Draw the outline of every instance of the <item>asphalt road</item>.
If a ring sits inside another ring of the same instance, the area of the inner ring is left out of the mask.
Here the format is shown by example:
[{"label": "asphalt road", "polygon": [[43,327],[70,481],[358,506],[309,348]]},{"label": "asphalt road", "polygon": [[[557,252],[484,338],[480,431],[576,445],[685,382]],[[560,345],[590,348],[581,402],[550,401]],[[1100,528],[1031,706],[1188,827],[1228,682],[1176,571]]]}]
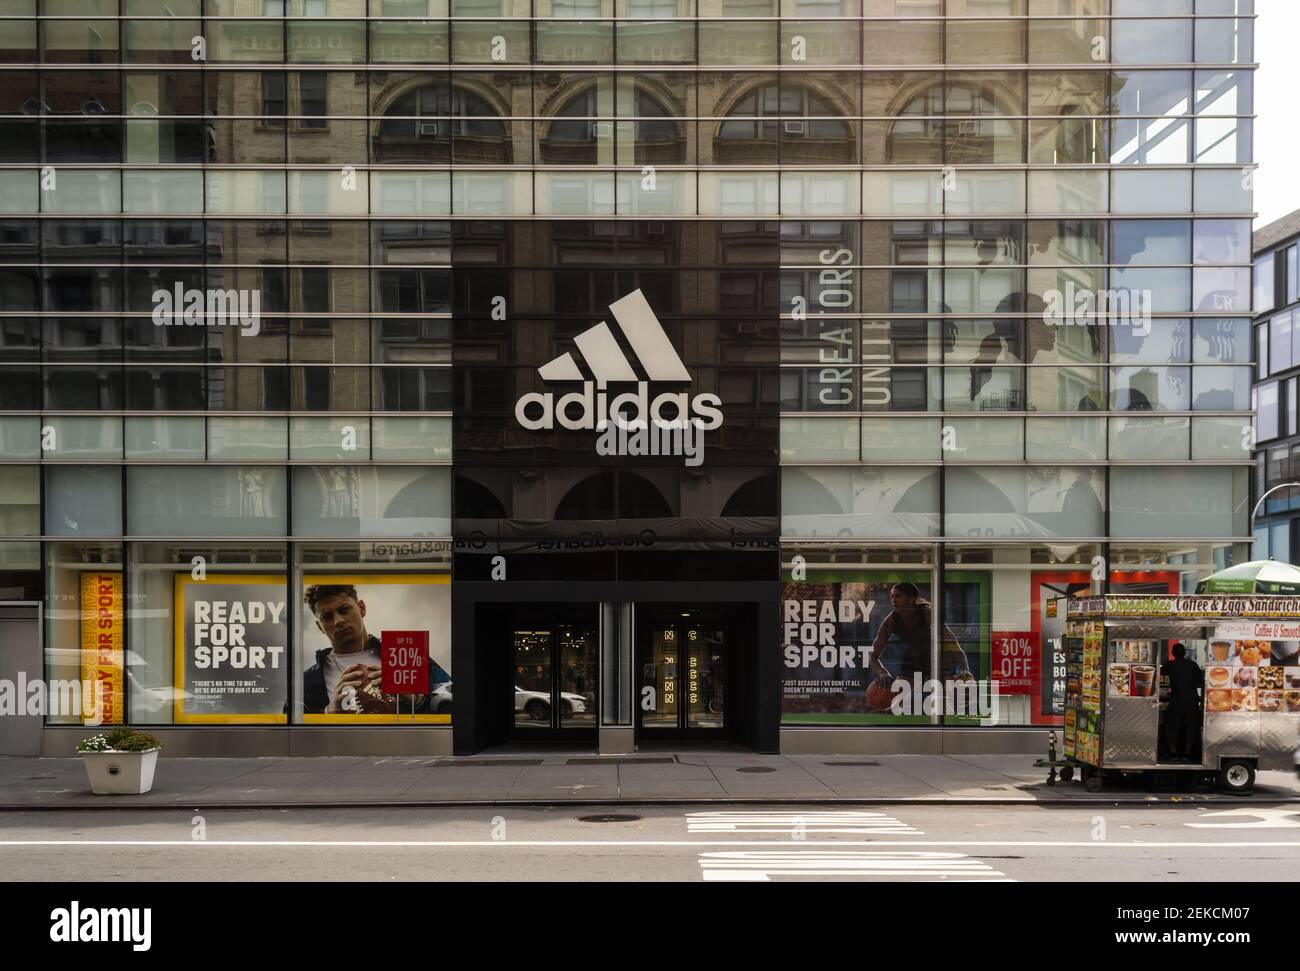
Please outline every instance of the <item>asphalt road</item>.
[{"label": "asphalt road", "polygon": [[[805,807],[620,805],[599,807],[311,810],[135,811],[0,813],[0,880],[139,881],[373,880],[464,881],[785,881],[789,880],[944,881],[1294,881],[1300,870],[1300,806],[1272,806],[1243,799],[1239,806],[991,806]],[[606,815],[634,818],[611,821],[583,821]]]}]

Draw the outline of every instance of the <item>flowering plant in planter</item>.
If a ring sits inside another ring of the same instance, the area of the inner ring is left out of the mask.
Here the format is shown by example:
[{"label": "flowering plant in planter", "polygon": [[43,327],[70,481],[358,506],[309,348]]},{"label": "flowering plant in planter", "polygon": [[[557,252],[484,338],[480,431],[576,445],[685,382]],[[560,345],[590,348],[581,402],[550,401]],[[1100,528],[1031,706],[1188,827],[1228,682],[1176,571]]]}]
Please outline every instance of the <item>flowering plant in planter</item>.
[{"label": "flowering plant in planter", "polygon": [[147,733],[129,728],[119,728],[107,734],[102,733],[84,740],[77,745],[78,753],[103,752],[144,752],[163,748],[156,738]]},{"label": "flowering plant in planter", "polygon": [[93,792],[100,794],[142,794],[148,792],[152,786],[158,751],[163,747],[151,734],[123,727],[90,737],[77,744],[77,751],[81,754]]}]

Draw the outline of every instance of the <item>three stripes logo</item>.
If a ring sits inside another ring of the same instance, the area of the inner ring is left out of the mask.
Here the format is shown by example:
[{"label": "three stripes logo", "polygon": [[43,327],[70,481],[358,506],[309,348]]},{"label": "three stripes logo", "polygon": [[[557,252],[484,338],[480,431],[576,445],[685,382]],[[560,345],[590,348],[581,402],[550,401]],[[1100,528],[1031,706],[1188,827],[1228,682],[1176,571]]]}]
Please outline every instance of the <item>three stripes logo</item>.
[{"label": "three stripes logo", "polygon": [[[572,353],[566,352],[537,369],[544,382],[581,384],[581,388],[558,396],[551,391],[526,393],[516,402],[515,419],[527,430],[591,430],[599,432],[596,443],[597,454],[627,456],[681,456],[689,467],[703,463],[704,433],[723,425],[720,397],[711,393],[690,394],[687,390],[665,390],[651,398],[650,383],[688,385],[692,378],[639,288],[611,304],[609,308],[642,373],[638,374],[605,320],[574,337],[576,348],[589,373],[584,372]],[[618,394],[613,386],[629,387]]]}]

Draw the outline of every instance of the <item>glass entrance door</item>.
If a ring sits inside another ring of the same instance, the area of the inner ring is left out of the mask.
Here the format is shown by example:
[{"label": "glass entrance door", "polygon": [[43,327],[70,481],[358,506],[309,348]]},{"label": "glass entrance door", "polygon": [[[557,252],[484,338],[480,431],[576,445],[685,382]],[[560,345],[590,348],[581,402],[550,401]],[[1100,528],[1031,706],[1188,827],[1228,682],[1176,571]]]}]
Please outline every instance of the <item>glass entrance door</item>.
[{"label": "glass entrance door", "polygon": [[676,733],[707,734],[725,728],[728,629],[724,619],[701,611],[652,612],[641,626],[640,648],[639,723],[646,737]]},{"label": "glass entrance door", "polygon": [[594,627],[574,624],[515,626],[512,635],[514,682],[514,724],[516,736],[522,738],[558,734],[594,733],[596,725],[597,636]]}]

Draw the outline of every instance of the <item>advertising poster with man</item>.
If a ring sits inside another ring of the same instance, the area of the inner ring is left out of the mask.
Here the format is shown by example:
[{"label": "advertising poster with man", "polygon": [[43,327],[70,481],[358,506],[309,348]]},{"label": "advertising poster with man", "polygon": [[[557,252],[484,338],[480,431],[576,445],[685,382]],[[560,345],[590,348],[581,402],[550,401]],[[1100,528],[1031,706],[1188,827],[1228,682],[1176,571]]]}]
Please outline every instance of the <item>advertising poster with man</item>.
[{"label": "advertising poster with man", "polygon": [[[451,724],[452,712],[450,614],[451,606],[450,576],[443,574],[311,574],[305,575],[300,599],[302,639],[300,704],[304,724],[361,723],[394,724],[412,722]],[[415,693],[384,693],[382,682],[384,634],[423,632],[428,636],[428,690]]]},{"label": "advertising poster with man", "polygon": [[211,574],[202,580],[181,572],[174,579],[175,613],[174,650],[178,681],[173,713],[176,723],[284,723],[288,692],[289,663],[286,582],[282,575]]},{"label": "advertising poster with man", "polygon": [[[974,642],[966,646],[950,627],[943,627],[938,673],[935,669],[930,573],[921,571],[878,571],[808,570],[805,579],[793,580],[787,570],[782,587],[782,658],[783,662],[782,725],[882,725],[929,724],[943,697],[929,690],[938,679],[977,683],[988,653],[978,632],[982,626],[977,616],[960,625]],[[977,718],[983,713],[975,706],[968,713]]]}]

